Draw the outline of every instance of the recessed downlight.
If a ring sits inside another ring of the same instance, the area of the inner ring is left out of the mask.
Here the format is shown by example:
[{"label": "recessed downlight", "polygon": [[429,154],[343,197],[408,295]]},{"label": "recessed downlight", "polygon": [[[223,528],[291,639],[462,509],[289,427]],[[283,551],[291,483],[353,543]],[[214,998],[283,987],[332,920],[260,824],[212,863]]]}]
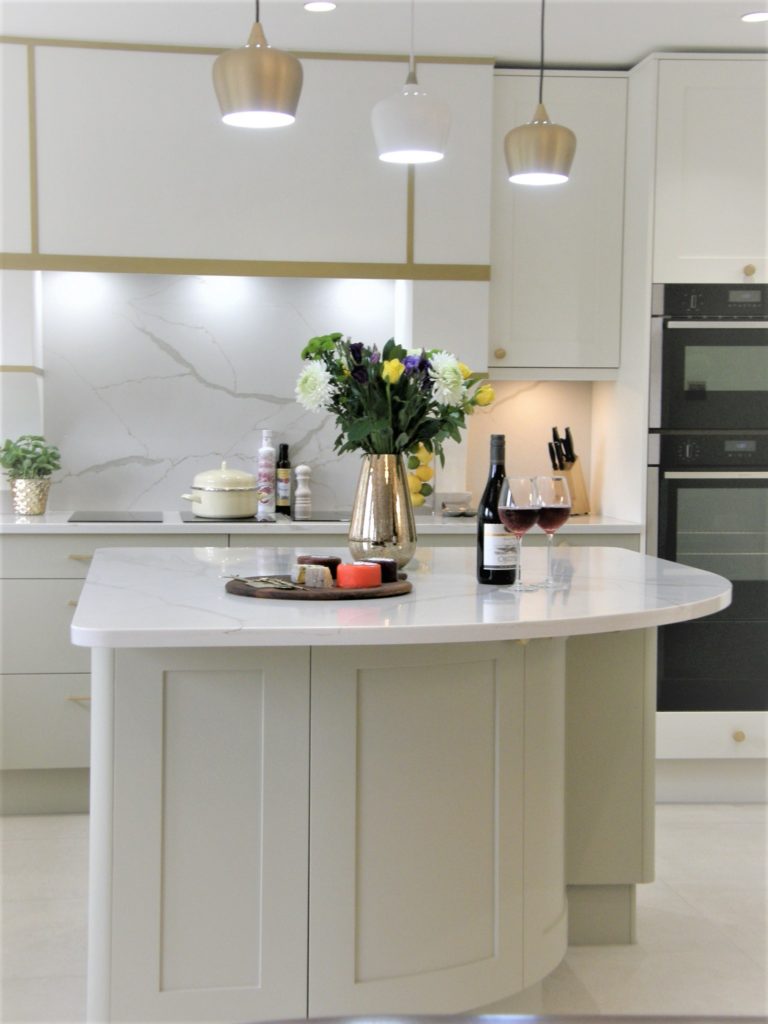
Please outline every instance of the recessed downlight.
[{"label": "recessed downlight", "polygon": [[764,22],[768,22],[768,11],[758,11],[743,15],[741,20],[748,23]]},{"label": "recessed downlight", "polygon": [[336,8],[336,3],[332,2],[332,0],[308,0],[304,4],[305,10],[315,13],[323,13],[331,11]]}]

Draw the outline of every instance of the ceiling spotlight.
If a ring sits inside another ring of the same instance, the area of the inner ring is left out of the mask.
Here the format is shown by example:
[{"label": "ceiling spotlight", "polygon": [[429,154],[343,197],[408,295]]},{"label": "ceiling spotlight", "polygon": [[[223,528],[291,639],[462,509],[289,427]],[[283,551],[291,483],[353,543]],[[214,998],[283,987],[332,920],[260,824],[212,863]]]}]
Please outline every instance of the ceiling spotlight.
[{"label": "ceiling spotlight", "polygon": [[541,0],[540,61],[538,103],[531,122],[513,129],[506,134],[504,144],[510,182],[538,186],[557,184],[567,181],[576,147],[576,135],[568,128],[551,122],[543,101],[544,49],[544,12],[545,0]]},{"label": "ceiling spotlight", "polygon": [[331,11],[336,8],[336,3],[332,2],[332,0],[308,0],[304,4],[304,9],[309,12],[318,13],[323,13]]},{"label": "ceiling spotlight", "polygon": [[224,123],[238,127],[259,128],[279,127],[291,124],[294,120],[303,81],[302,66],[295,56],[274,48],[267,43],[259,18],[259,0],[255,2],[255,21],[245,47],[224,52],[217,57],[213,66],[213,80]]}]

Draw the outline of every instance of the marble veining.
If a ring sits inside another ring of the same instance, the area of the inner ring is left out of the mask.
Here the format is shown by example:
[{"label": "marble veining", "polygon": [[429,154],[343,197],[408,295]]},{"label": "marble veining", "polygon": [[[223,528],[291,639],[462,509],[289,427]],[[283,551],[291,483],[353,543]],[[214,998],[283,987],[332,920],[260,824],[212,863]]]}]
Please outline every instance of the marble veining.
[{"label": "marble veining", "polygon": [[49,499],[50,508],[130,509],[181,508],[195,474],[227,460],[232,466],[254,472],[262,428],[272,428],[275,440],[288,442],[293,465],[306,461],[312,468],[313,503],[317,509],[350,507],[360,463],[356,455],[336,456],[332,449],[336,430],[332,417],[312,416],[295,402],[293,393],[303,346],[312,335],[340,329],[358,338],[382,343],[394,333],[394,282],[195,277],[46,273],[43,277],[43,347],[45,366],[45,431],[62,449],[63,465]]},{"label": "marble veining", "polygon": [[[276,646],[288,644],[336,645],[382,643],[440,643],[578,635],[653,626],[709,615],[730,603],[731,583],[714,574],[617,548],[575,548],[558,554],[560,588],[516,595],[507,589],[478,585],[474,577],[474,551],[461,549],[423,548],[407,569],[414,590],[406,596],[383,599],[309,603],[247,598],[227,594],[224,588],[227,577],[287,572],[300,548],[103,548],[96,553],[71,626],[73,643],[84,646]],[[544,579],[546,552],[541,549],[524,550],[524,576],[529,583]],[[348,559],[345,548],[337,553]]]}]

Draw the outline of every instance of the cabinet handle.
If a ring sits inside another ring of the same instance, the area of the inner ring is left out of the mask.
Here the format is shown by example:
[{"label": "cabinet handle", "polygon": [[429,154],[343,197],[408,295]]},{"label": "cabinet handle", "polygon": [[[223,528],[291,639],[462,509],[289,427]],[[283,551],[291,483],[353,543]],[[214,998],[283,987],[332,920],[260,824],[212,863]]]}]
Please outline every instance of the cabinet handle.
[{"label": "cabinet handle", "polygon": [[738,743],[744,742],[746,739],[746,734],[743,730],[739,729],[734,731],[732,735],[733,740]]},{"label": "cabinet handle", "polygon": [[93,558],[93,555],[77,554],[69,554],[68,559],[78,562],[91,562]]},{"label": "cabinet handle", "polygon": [[92,698],[87,695],[73,695],[66,697],[66,701],[80,704],[89,704]]},{"label": "cabinet handle", "polygon": [[494,354],[495,358],[500,359],[504,359],[507,354],[507,349],[500,347],[494,350]]},{"label": "cabinet handle", "polygon": [[757,269],[756,265],[750,263],[743,267],[743,272],[745,276],[750,277],[754,276]]},{"label": "cabinet handle", "polygon": [[78,602],[75,600],[69,600],[67,603],[68,607],[77,607]]}]

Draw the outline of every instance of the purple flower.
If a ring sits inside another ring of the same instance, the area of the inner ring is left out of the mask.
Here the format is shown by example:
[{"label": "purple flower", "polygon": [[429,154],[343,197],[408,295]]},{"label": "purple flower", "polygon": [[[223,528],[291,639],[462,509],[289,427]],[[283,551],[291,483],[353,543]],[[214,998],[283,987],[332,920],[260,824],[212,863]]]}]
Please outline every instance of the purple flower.
[{"label": "purple flower", "polygon": [[418,370],[421,359],[421,356],[417,355],[407,355],[403,361],[405,374],[410,374]]},{"label": "purple flower", "polygon": [[365,384],[368,380],[368,372],[366,367],[357,364],[351,371],[351,378],[361,384]]},{"label": "purple flower", "polygon": [[349,346],[349,353],[354,363],[358,364],[362,362],[363,344],[361,343],[351,343]]},{"label": "purple flower", "polygon": [[374,346],[371,352],[370,359],[370,364],[378,364],[381,357],[378,349]]}]

